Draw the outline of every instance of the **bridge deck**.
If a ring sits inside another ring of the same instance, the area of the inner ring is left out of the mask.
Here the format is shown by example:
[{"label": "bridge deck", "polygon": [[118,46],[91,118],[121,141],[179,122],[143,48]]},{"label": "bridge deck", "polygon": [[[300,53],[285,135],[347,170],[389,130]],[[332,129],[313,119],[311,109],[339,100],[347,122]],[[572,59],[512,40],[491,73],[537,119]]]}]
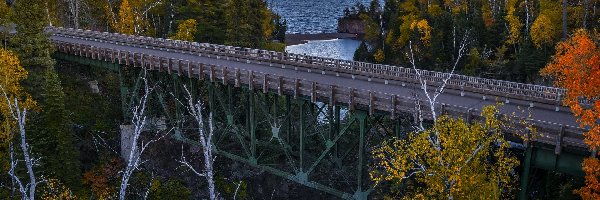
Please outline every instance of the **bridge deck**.
[{"label": "bridge deck", "polygon": [[[309,96],[315,101],[321,101],[348,104],[351,109],[355,106],[369,110],[373,112],[378,110],[393,113],[414,111],[416,101],[424,102],[426,98],[418,84],[409,81],[389,79],[353,73],[342,73],[338,71],[320,70],[303,65],[285,64],[278,62],[267,62],[257,59],[246,59],[235,56],[218,56],[214,54],[155,47],[89,38],[58,34],[54,34],[51,38],[59,47],[59,51],[64,53],[89,57],[102,60],[147,67],[190,76],[211,78],[216,80],[225,78],[225,82],[238,86],[242,84],[297,96]],[[437,100],[438,104],[446,113],[457,116],[477,115],[483,106],[496,104],[497,100],[506,104],[500,108],[502,113],[514,113],[521,117],[526,117],[530,112],[534,123],[544,136],[537,141],[558,146],[586,147],[582,142],[581,129],[577,128],[578,124],[568,108],[555,104],[502,95],[477,91],[471,91],[449,87]]]}]

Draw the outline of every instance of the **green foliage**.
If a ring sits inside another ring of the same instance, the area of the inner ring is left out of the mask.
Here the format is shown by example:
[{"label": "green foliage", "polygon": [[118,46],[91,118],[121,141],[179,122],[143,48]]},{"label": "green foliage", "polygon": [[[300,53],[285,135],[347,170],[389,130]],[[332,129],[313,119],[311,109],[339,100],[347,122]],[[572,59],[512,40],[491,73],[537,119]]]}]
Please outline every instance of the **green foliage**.
[{"label": "green foliage", "polygon": [[184,181],[174,177],[168,178],[153,175],[149,173],[143,172],[138,172],[132,177],[131,188],[128,193],[128,199],[144,199],[144,196],[148,190],[147,199],[168,200],[186,200],[192,198],[192,192]]},{"label": "green foliage", "polygon": [[226,35],[227,33],[225,44],[229,45],[253,48],[257,48],[263,45],[267,38],[265,37],[273,25],[270,21],[266,22],[263,18],[268,15],[265,14],[267,8],[266,2],[259,0],[227,0],[227,8],[225,16],[227,23]]},{"label": "green foliage", "polygon": [[284,52],[286,47],[286,45],[285,43],[271,42],[266,42],[262,47],[262,49],[274,51],[280,52]]},{"label": "green foliage", "polygon": [[41,123],[35,125],[41,126],[35,137],[37,142],[32,142],[32,146],[38,151],[39,155],[42,155],[44,165],[47,170],[47,174],[55,177],[59,179],[69,187],[75,190],[79,189],[81,182],[81,177],[79,157],[79,149],[75,147],[74,137],[68,127],[70,122],[66,115],[65,102],[65,97],[59,77],[54,67],[48,67],[45,73],[44,91],[42,95],[41,108],[42,106],[41,119]]},{"label": "green foliage", "polygon": [[35,67],[48,67],[54,65],[54,61],[50,57],[54,50],[48,39],[48,37],[44,32],[44,28],[48,25],[48,21],[44,7],[44,1],[40,0],[33,0],[31,1],[17,1],[13,8],[13,13],[12,20],[16,25],[16,35],[10,38],[10,47],[19,57],[21,61],[26,68]]},{"label": "green foliage", "polygon": [[361,43],[357,49],[354,54],[353,60],[357,61],[361,61],[366,62],[373,60],[372,55],[369,51],[366,43],[365,42],[361,42]]},{"label": "green foliage", "polygon": [[239,181],[234,181],[228,180],[224,177],[221,175],[216,174],[218,175],[215,178],[215,182],[217,189],[220,193],[220,194],[225,196],[226,199],[233,199],[233,198],[235,194],[236,199],[249,199],[248,188],[248,186],[246,182],[241,180]]},{"label": "green foliage", "polygon": [[478,50],[479,49],[473,48],[471,48],[468,53],[467,58],[467,62],[465,65],[464,70],[463,70],[465,75],[477,76],[478,71],[482,69],[479,68],[483,65],[481,58],[481,55]]}]

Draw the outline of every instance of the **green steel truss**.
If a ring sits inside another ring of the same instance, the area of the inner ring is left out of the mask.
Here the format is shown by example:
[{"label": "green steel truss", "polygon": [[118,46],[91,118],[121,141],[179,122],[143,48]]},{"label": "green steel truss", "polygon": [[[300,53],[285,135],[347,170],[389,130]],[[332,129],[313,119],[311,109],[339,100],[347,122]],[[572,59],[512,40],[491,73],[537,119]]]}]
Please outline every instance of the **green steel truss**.
[{"label": "green steel truss", "polygon": [[[316,189],[344,199],[367,199],[374,188],[368,177],[371,148],[393,136],[402,138],[406,132],[411,132],[412,114],[405,113],[397,119],[390,119],[388,113],[376,113],[368,116],[368,111],[356,110],[348,111],[348,105],[331,105],[319,102],[311,102],[310,97],[279,96],[275,91],[266,92],[246,87],[237,88],[225,82],[216,82],[180,77],[175,74],[148,71],[147,77],[155,89],[149,107],[149,116],[154,117],[165,117],[168,127],[175,127],[173,138],[192,145],[199,145],[194,139],[194,131],[190,127],[185,108],[175,100],[185,98],[183,86],[190,90],[194,98],[201,98],[205,103],[207,115],[211,112],[217,128],[214,148],[219,155],[248,165],[308,187]],[[586,153],[565,151],[559,155],[553,153],[553,148],[531,143],[526,149],[523,161],[523,171],[521,175],[521,190],[519,199],[527,199],[527,189],[530,168],[538,168],[557,171],[580,176],[582,172],[579,165]],[[129,119],[130,108],[141,94],[142,84],[140,78],[144,72],[138,68],[128,67],[81,57],[57,53],[55,58],[91,66],[101,67],[119,74],[122,105],[124,119]]]}]

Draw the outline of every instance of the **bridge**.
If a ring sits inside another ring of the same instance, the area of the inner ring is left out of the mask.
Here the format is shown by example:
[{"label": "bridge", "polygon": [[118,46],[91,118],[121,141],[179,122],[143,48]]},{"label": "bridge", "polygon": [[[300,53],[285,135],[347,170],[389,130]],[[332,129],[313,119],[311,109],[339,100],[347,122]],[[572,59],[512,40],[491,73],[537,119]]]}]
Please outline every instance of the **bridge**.
[{"label": "bridge", "polygon": [[[240,143],[234,152],[227,152],[219,145],[217,153],[268,172],[345,199],[365,199],[373,189],[366,180],[366,153],[368,145],[375,142],[373,131],[388,130],[397,136],[402,132],[402,123],[414,123],[417,118],[414,114],[421,109],[425,118],[431,119],[431,110],[425,104],[426,100],[417,75],[417,71],[432,89],[441,85],[444,79],[451,76],[444,92],[437,100],[435,109],[450,116],[463,118],[468,122],[481,119],[480,113],[483,106],[502,103],[501,112],[507,114],[515,113],[517,118],[530,122],[538,133],[530,142],[525,142],[526,149],[522,179],[525,193],[530,166],[580,175],[581,157],[589,155],[581,133],[586,130],[580,128],[569,108],[562,106],[562,99],[565,95],[565,89],[544,86],[489,79],[400,67],[229,46],[91,31],[48,27],[48,31],[59,52],[58,58],[91,64],[93,60],[109,66],[118,71],[126,66],[154,71],[188,79],[210,83],[209,94],[211,111],[223,114],[222,122],[230,127],[236,127],[236,133],[222,137]],[[356,177],[351,182],[346,178],[339,178],[355,186],[356,190],[340,189],[340,183],[325,184],[311,178],[316,173],[326,174],[328,165],[339,165],[349,161],[356,163],[352,169]],[[267,145],[274,137],[282,158],[288,161],[288,166],[276,168],[264,161],[258,148],[268,149]],[[317,146],[307,146],[308,137],[320,138]],[[323,114],[328,124],[313,120]],[[344,146],[350,149],[344,153],[337,151]],[[348,110],[349,115],[344,118],[341,110]],[[405,122],[407,114],[413,121]],[[186,140],[182,134],[178,134],[179,139]],[[278,110],[278,104],[286,109]],[[356,133],[353,137],[350,133],[353,129]],[[309,129],[313,129],[315,134],[311,135]],[[264,129],[268,133],[258,133]],[[318,130],[327,127],[326,131]],[[357,156],[347,156],[353,153]]]}]

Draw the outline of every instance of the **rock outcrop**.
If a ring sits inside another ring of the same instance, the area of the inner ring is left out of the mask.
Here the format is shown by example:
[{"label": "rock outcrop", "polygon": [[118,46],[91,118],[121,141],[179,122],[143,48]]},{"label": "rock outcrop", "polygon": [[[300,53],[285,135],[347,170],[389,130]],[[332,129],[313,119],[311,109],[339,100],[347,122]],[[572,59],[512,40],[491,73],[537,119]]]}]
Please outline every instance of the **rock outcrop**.
[{"label": "rock outcrop", "polygon": [[347,19],[343,18],[338,20],[338,33],[343,33],[360,34],[364,34],[364,30],[365,26],[363,21],[359,19]]}]

